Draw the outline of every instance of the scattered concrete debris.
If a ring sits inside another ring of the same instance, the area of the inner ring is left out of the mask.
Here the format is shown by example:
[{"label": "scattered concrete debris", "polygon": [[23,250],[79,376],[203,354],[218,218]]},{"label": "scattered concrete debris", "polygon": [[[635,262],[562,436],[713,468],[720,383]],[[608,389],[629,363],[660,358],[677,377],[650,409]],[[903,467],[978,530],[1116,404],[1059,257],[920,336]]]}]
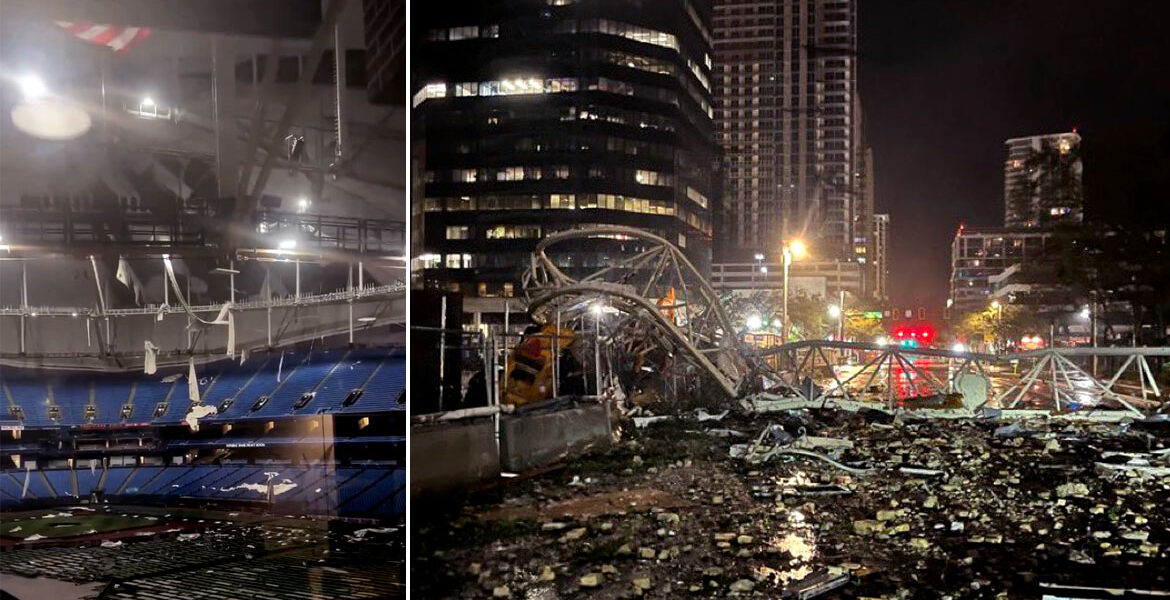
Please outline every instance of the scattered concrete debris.
[{"label": "scattered concrete debris", "polygon": [[[1170,467],[1170,432],[1103,420],[1026,417],[972,410],[971,417],[923,421],[895,412],[797,406],[752,415],[728,414],[710,429],[695,414],[657,419],[653,428],[627,424],[620,443],[601,454],[585,457],[537,477],[509,479],[507,485],[471,499],[470,508],[425,521],[416,537],[415,586],[423,597],[488,598],[504,586],[512,598],[656,598],[832,598],[911,599],[1090,598],[1068,590],[1110,587],[1141,598],[1134,590],[1170,590],[1170,479],[1159,471]],[[745,439],[722,432],[760,432]],[[472,563],[483,565],[477,574],[465,574]]]}]

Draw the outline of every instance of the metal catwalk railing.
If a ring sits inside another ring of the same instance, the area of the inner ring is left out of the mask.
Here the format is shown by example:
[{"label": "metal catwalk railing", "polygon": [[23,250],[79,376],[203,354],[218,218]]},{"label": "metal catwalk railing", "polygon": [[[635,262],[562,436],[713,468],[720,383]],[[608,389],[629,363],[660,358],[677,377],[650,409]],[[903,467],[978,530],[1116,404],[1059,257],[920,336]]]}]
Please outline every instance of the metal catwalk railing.
[{"label": "metal catwalk railing", "polygon": [[[243,311],[300,306],[309,306],[347,302],[367,298],[406,292],[406,286],[402,282],[390,285],[374,286],[351,290],[343,289],[328,293],[285,296],[268,300],[255,300],[231,303],[232,311]],[[107,309],[104,313],[91,307],[34,306],[24,307],[0,307],[0,316],[35,316],[58,317],[103,316],[115,317],[120,316],[169,314],[187,314],[187,309],[180,305],[161,305],[151,304],[142,307],[115,309]],[[224,303],[189,306],[192,312],[201,313],[214,313],[223,309]]]}]

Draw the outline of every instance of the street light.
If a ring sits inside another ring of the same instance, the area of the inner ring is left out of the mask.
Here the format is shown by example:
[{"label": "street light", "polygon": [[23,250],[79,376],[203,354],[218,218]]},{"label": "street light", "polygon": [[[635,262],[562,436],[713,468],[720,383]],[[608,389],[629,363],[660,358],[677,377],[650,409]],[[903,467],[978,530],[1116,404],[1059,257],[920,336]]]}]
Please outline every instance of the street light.
[{"label": "street light", "polygon": [[784,243],[782,249],[782,263],[783,269],[782,286],[783,290],[782,311],[783,326],[781,329],[781,344],[787,343],[788,330],[790,325],[788,309],[789,283],[789,277],[791,264],[794,259],[802,258],[807,255],[807,247],[803,241],[796,239]]},{"label": "street light", "polygon": [[841,314],[841,310],[839,306],[835,305],[830,305],[828,311],[830,317],[836,319],[840,318]]},{"label": "street light", "polygon": [[600,323],[604,310],[602,303],[598,301],[593,303],[590,307],[590,311],[594,317],[595,327],[594,352],[595,368],[595,393],[599,398],[601,394],[600,348],[601,343],[600,330]]},{"label": "street light", "polygon": [[746,325],[749,331],[755,331],[759,330],[762,326],[762,318],[757,314],[749,315],[746,321]]}]

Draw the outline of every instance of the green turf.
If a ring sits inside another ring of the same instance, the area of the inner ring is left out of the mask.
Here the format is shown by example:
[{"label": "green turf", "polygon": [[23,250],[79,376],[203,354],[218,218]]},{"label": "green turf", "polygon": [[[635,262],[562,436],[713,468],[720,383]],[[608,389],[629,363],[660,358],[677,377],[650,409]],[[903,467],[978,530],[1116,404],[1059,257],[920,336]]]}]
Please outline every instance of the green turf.
[{"label": "green turf", "polygon": [[[105,533],[121,530],[158,525],[160,521],[151,521],[139,516],[127,516],[115,513],[95,512],[76,510],[48,510],[37,513],[28,513],[15,518],[5,518],[0,526],[0,536],[23,540],[37,534],[46,538],[58,538]],[[65,516],[61,513],[72,513],[72,516]]]}]

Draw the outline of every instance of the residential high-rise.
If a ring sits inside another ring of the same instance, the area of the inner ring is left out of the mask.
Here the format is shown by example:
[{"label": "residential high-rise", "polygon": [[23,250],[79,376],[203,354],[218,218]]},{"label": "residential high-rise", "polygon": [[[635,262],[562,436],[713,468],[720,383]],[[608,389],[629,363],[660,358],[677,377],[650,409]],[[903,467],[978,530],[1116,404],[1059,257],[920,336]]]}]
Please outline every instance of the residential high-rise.
[{"label": "residential high-rise", "polygon": [[853,231],[860,148],[859,103],[857,97],[857,0],[714,0],[716,119],[718,141],[723,151],[723,181],[722,206],[717,219],[720,245],[716,251],[731,259],[758,252],[777,254],[782,240],[799,236],[807,240],[819,258],[854,259]]},{"label": "residential high-rise", "polygon": [[888,279],[889,272],[888,267],[889,246],[888,241],[890,218],[890,214],[875,214],[873,220],[872,246],[874,250],[873,255],[873,270],[875,274],[875,281],[872,288],[874,296],[879,300],[885,301],[889,296]]},{"label": "residential high-rise", "polygon": [[[630,225],[652,231],[681,247],[702,270],[710,263],[712,184],[715,152],[710,87],[711,73],[710,6],[695,0],[647,0],[636,4],[598,0],[560,1],[513,0],[493,3],[431,2],[414,6],[412,70],[419,168],[426,180],[416,198],[414,262],[420,285],[461,291],[471,296],[504,298],[519,294],[519,278],[538,239],[556,232],[602,224]],[[583,242],[568,268],[595,268],[641,250],[639,243],[621,238]]]},{"label": "residential high-rise", "polygon": [[1001,228],[973,230],[960,226],[952,243],[952,267],[950,299],[954,313],[959,314],[985,309],[990,301],[996,278],[1012,267],[1042,257],[1045,247],[1052,238],[1052,232],[1027,228]]},{"label": "residential high-rise", "polygon": [[1071,132],[1006,139],[1007,154],[1004,171],[1005,226],[1033,228],[1062,224],[1077,224],[1083,221],[1082,163],[1080,150],[1081,138],[1075,130]]}]

